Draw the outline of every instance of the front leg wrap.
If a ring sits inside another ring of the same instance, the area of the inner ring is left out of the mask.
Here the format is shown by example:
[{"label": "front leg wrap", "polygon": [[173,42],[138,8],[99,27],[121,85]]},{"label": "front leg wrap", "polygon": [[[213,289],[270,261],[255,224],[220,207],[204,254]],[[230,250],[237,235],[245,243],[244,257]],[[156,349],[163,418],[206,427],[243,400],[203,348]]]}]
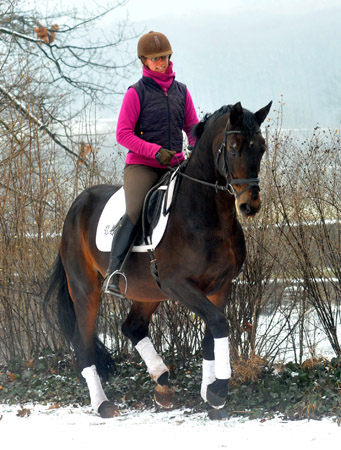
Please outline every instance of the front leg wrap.
[{"label": "front leg wrap", "polygon": [[146,337],[139,341],[135,348],[138,352],[144,361],[147,367],[148,372],[153,380],[157,383],[157,381],[161,375],[168,371],[168,367],[164,363],[162,359],[158,354],[155,349],[149,337]]},{"label": "front leg wrap", "polygon": [[218,409],[223,407],[226,401],[228,382],[228,380],[231,376],[230,356],[229,349],[229,340],[227,336],[223,338],[214,338],[214,354],[215,360],[211,361],[203,360],[203,377],[201,391],[201,397],[213,407]]},{"label": "front leg wrap", "polygon": [[216,379],[229,379],[231,376],[230,355],[229,348],[229,337],[224,337],[222,338],[214,338],[214,344],[215,366],[215,375]]}]

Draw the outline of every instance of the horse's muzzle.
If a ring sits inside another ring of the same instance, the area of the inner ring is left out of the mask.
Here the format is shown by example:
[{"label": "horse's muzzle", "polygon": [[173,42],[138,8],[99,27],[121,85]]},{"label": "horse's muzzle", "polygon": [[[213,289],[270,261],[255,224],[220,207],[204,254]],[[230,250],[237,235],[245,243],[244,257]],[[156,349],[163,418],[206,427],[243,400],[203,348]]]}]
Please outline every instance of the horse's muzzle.
[{"label": "horse's muzzle", "polygon": [[256,215],[259,211],[261,207],[261,200],[259,191],[258,186],[256,189],[252,188],[241,196],[238,203],[238,208],[241,214],[246,217],[252,217]]}]

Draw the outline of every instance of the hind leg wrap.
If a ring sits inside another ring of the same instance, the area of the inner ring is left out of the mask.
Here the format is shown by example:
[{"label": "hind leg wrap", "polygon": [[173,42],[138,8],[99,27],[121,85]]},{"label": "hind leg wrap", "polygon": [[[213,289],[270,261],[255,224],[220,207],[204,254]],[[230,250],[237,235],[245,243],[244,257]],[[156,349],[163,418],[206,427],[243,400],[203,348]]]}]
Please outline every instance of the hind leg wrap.
[{"label": "hind leg wrap", "polygon": [[168,371],[168,369],[161,358],[156,351],[149,337],[146,337],[141,340],[138,343],[135,347],[146,364],[148,372],[153,380],[156,382],[161,375]]},{"label": "hind leg wrap", "polygon": [[97,414],[101,404],[105,401],[109,401],[108,400],[103,390],[100,379],[97,372],[95,364],[91,366],[84,368],[81,373],[85,379],[87,383],[90,395],[91,405]]}]

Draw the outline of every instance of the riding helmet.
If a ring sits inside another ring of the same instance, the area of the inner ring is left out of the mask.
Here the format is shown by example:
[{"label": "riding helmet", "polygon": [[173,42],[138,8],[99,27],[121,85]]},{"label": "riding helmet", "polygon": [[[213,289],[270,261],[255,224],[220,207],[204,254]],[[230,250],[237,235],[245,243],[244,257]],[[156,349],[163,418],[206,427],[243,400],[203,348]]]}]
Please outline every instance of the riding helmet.
[{"label": "riding helmet", "polygon": [[167,37],[163,34],[159,32],[150,31],[150,32],[143,35],[139,40],[137,48],[137,52],[138,58],[143,58],[141,57],[148,58],[155,57],[167,55],[171,55],[173,52],[169,41]]}]

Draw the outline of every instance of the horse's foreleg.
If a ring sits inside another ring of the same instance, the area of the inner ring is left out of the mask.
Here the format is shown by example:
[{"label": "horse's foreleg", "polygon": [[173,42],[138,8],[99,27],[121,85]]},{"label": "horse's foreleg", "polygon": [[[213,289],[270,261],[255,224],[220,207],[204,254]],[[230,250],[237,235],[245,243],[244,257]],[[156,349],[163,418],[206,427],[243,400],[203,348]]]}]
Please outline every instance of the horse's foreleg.
[{"label": "horse's foreleg", "polygon": [[157,403],[166,408],[172,406],[172,391],[169,386],[168,368],[163,361],[161,357],[156,351],[148,335],[149,321],[160,302],[133,302],[131,310],[127,318],[122,327],[122,331],[131,341],[145,363],[149,374],[153,380],[157,383],[155,390],[155,399]]},{"label": "horse's foreleg", "polygon": [[[174,280],[162,281],[162,288],[170,297],[178,300],[203,319],[212,337],[207,334],[207,346],[203,372],[207,387],[202,388],[206,391],[206,397],[209,404],[215,408],[222,408],[225,404],[227,395],[228,381],[231,375],[230,359],[229,354],[228,327],[225,316],[222,310],[216,306],[190,281],[188,281],[180,285]],[[214,361],[214,380],[213,377],[213,359]]]},{"label": "horse's foreleg", "polygon": [[207,401],[207,387],[215,381],[215,370],[214,347],[214,340],[212,335],[208,328],[206,327],[204,338],[202,344],[203,356],[202,367],[202,371],[201,396],[206,403]]}]

